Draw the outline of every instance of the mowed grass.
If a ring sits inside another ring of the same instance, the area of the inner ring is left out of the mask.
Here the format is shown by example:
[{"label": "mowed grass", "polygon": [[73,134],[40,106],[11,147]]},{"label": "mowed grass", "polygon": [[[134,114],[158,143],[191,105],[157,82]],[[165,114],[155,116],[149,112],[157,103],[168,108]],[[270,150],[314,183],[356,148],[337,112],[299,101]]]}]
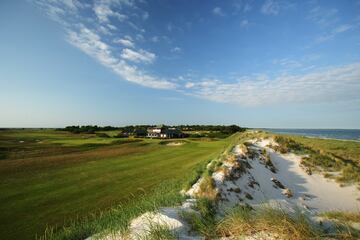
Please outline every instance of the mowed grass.
[{"label": "mowed grass", "polygon": [[125,204],[131,201],[144,192],[151,192],[157,185],[166,180],[187,178],[197,166],[219,155],[227,147],[228,139],[213,141],[194,141],[188,140],[186,144],[179,146],[170,146],[159,144],[159,140],[148,140],[101,138],[91,135],[80,135],[50,130],[18,130],[16,131],[0,131],[0,151],[3,157],[0,161],[0,236],[4,239],[34,239],[36,235],[42,235],[46,226],[60,226],[71,219],[86,216],[99,210],[106,210],[120,203]]}]

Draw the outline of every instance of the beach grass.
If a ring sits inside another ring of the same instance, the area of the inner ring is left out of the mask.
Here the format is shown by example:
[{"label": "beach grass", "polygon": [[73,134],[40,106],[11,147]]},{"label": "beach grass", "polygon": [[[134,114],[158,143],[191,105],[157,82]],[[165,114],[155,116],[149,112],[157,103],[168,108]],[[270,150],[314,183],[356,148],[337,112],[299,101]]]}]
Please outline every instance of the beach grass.
[{"label": "beach grass", "polygon": [[[332,177],[338,182],[347,184],[355,183],[360,184],[360,142],[328,139],[319,139],[288,135],[268,134],[272,136],[279,145],[273,148],[281,153],[293,152],[299,154],[306,155],[302,160],[301,164],[311,172],[316,171],[324,172],[327,177]],[[339,172],[339,174],[333,177],[327,172]]]}]

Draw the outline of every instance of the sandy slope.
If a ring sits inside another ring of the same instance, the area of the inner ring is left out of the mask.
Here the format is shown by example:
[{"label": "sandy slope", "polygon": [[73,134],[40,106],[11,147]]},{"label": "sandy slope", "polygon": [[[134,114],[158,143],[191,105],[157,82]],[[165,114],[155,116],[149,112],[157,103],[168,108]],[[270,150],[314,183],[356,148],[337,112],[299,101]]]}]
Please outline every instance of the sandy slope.
[{"label": "sandy slope", "polygon": [[[354,186],[340,187],[339,184],[318,174],[308,175],[299,165],[301,157],[294,154],[280,154],[265,146],[269,144],[269,140],[264,140],[254,143],[252,148],[261,151],[264,147],[270,155],[270,158],[278,172],[272,173],[265,165],[261,159],[261,155],[257,158],[245,160],[252,166],[243,176],[235,181],[225,181],[220,187],[223,194],[224,202],[224,206],[234,206],[239,200],[251,204],[258,204],[268,202],[275,204],[279,204],[285,208],[292,209],[296,206],[308,210],[313,213],[331,210],[337,210],[356,211],[360,210],[360,201],[356,199],[360,197],[360,191]],[[291,190],[293,196],[289,198],[282,193],[284,190],[275,186],[274,182],[270,181],[272,177],[281,182],[285,187]],[[241,193],[237,193],[233,191],[228,191],[232,189],[240,188]],[[246,196],[247,192],[254,199],[248,199]]]}]

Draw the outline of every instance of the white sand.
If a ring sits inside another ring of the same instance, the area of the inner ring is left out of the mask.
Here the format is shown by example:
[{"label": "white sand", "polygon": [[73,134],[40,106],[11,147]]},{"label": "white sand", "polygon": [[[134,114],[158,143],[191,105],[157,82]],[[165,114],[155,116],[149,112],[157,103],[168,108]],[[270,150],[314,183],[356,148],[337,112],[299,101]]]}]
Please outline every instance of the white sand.
[{"label": "white sand", "polygon": [[194,199],[189,199],[184,202],[182,206],[171,208],[161,208],[155,212],[147,212],[136,218],[131,221],[128,235],[124,236],[119,232],[110,234],[103,236],[96,236],[85,239],[88,240],[98,239],[105,240],[139,240],[146,239],[150,232],[153,227],[160,226],[165,227],[171,231],[178,239],[187,240],[200,240],[204,239],[204,238],[191,231],[190,225],[182,219],[179,214],[181,211],[190,212],[195,212],[192,208],[195,201]]},{"label": "white sand", "polygon": [[[240,201],[255,205],[267,202],[275,205],[279,205],[283,208],[293,211],[296,206],[314,213],[331,210],[360,211],[360,201],[356,200],[360,197],[360,193],[356,186],[350,186],[342,187],[337,183],[318,174],[308,175],[299,165],[301,157],[294,154],[280,154],[267,147],[268,143],[275,144],[269,140],[263,140],[255,143],[254,149],[262,150],[264,147],[270,155],[271,160],[277,169],[276,174],[270,171],[259,158],[248,160],[252,168],[240,178],[235,181],[225,181],[221,188],[223,198],[228,199],[222,203],[226,206],[234,206]],[[289,198],[282,193],[284,190],[279,188],[275,188],[271,178],[277,179],[287,188],[292,192],[293,197]],[[241,193],[237,193],[233,191],[228,191],[231,189],[241,188]],[[246,193],[250,194],[253,199],[246,199]],[[250,187],[249,183],[258,183]]]}]

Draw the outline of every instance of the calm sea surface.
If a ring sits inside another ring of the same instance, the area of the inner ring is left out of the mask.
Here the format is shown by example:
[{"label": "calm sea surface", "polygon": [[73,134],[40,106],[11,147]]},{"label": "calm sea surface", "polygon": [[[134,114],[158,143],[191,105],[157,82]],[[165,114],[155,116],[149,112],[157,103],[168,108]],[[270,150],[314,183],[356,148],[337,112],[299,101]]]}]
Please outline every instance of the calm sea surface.
[{"label": "calm sea surface", "polygon": [[264,130],[276,133],[286,134],[299,135],[310,137],[325,138],[336,139],[349,140],[353,140],[360,141],[360,129],[353,129],[355,130],[349,129],[264,129]]}]

